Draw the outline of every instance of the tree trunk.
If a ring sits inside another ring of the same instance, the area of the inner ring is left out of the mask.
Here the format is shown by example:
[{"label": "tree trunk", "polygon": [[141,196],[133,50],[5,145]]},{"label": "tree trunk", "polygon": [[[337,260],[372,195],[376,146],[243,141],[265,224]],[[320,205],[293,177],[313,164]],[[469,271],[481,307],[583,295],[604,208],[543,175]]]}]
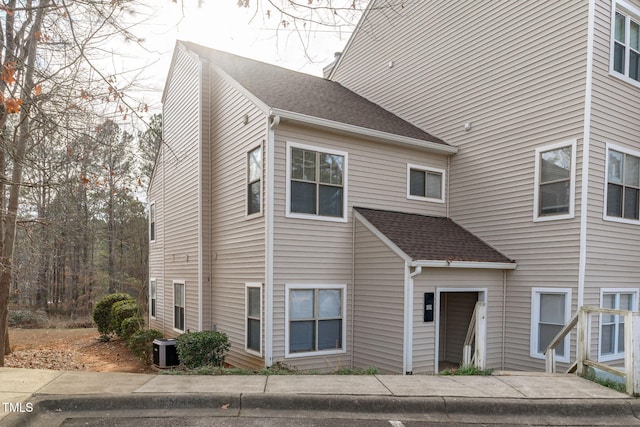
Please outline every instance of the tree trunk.
[{"label": "tree trunk", "polygon": [[17,131],[17,138],[14,156],[11,184],[6,214],[4,218],[4,233],[0,258],[0,331],[4,329],[5,333],[0,333],[0,346],[4,351],[0,351],[0,367],[4,365],[4,359],[5,351],[10,348],[8,337],[8,315],[9,293],[12,276],[12,267],[14,246],[17,222],[17,214],[19,206],[20,186],[25,155],[30,138],[30,110],[32,103],[31,94],[35,86],[33,73],[35,69],[37,46],[37,34],[41,34],[43,17],[45,12],[48,8],[49,0],[43,0],[36,12],[34,23],[30,29],[27,41],[28,45],[24,50],[27,58],[22,58],[25,63],[25,72],[24,85],[21,89],[23,104],[20,111],[20,121]]}]

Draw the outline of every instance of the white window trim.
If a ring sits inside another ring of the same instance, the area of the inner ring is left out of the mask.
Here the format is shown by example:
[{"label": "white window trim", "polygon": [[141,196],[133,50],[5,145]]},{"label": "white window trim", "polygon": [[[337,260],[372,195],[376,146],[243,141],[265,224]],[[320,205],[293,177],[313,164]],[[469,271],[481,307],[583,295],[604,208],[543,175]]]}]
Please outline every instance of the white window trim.
[{"label": "white window trim", "polygon": [[[343,151],[316,146],[287,141],[286,146],[286,164],[285,168],[286,172],[286,217],[291,218],[317,220],[332,222],[347,222],[348,204],[348,153]],[[334,217],[318,215],[306,214],[291,212],[291,148],[297,148],[336,155],[344,156],[343,174],[343,212],[342,217]]]},{"label": "white window trim", "polygon": [[[151,319],[156,319],[157,317],[158,305],[157,293],[158,295],[158,283],[156,278],[150,278],[149,281],[149,315]],[[151,304],[152,299],[151,286],[151,282],[155,282],[155,294],[156,308],[155,306],[156,315],[152,315]]]},{"label": "white window trim", "polygon": [[[172,307],[172,329],[177,332],[184,333],[186,329],[187,310],[186,297],[186,280],[172,280],[172,289],[173,299],[171,307]],[[179,284],[183,285],[183,296],[182,294],[184,305],[184,324],[185,328],[184,330],[178,329],[175,326],[175,284]]]},{"label": "white window trim", "polygon": [[[254,146],[245,153],[246,164],[245,181],[245,218],[250,219],[259,217],[263,216],[264,196],[264,145],[265,144],[261,143],[255,146]],[[250,178],[250,163],[249,157],[250,153],[259,148],[260,148],[262,152],[261,170],[260,187],[260,204],[259,211],[251,214],[248,213],[249,205],[248,187]]]},{"label": "white window trim", "polygon": [[[407,184],[406,193],[407,199],[439,203],[445,203],[445,182],[446,178],[444,169],[435,168],[412,164],[407,164]],[[410,172],[412,169],[427,172],[439,173],[442,177],[441,182],[441,199],[426,197],[416,196],[410,194]]]},{"label": "white window trim", "polygon": [[640,219],[636,220],[620,217],[609,216],[607,213],[608,198],[608,194],[609,158],[609,151],[611,150],[634,156],[640,158],[640,151],[636,151],[613,144],[607,143],[605,153],[605,165],[604,188],[603,220],[634,225],[640,225]]},{"label": "white window trim", "polygon": [[[613,294],[622,293],[633,294],[632,311],[638,311],[638,303],[639,289],[635,288],[601,288],[600,293],[600,308],[603,308],[603,298],[604,294]],[[602,355],[601,339],[602,335],[602,315],[599,315],[599,322],[598,345],[598,361],[605,362],[624,359],[625,352],[616,352],[612,354]]]},{"label": "white window trim", "polygon": [[[244,345],[245,343],[245,351],[250,354],[260,357],[264,356],[263,355],[263,311],[263,284],[261,283],[249,282],[251,283],[245,283],[245,336]],[[260,313],[260,351],[258,352],[252,349],[248,348],[247,344],[248,332],[248,312],[249,292],[249,288],[260,288],[260,297],[259,295],[260,303],[259,311]]]},{"label": "white window trim", "polygon": [[[317,356],[343,354],[346,353],[347,341],[346,329],[347,323],[346,306],[347,302],[346,291],[346,284],[329,285],[327,284],[285,284],[285,358],[296,358]],[[289,342],[290,338],[289,333],[289,294],[291,289],[342,289],[342,349],[328,350],[324,350],[311,352],[289,353]]]},{"label": "white window trim", "polygon": [[[149,207],[149,220],[148,227],[149,241],[150,243],[154,243],[157,239],[157,220],[156,218],[157,214],[156,209],[155,202],[150,202]],[[152,217],[153,215],[153,222],[154,226],[153,239],[151,238],[152,234],[151,231]],[[153,210],[153,214],[152,216],[152,212]]]},{"label": "white window trim", "polygon": [[[573,139],[539,147],[535,151],[535,168],[534,191],[533,218],[534,222],[552,221],[557,220],[571,219],[575,217],[575,197],[576,175],[576,150],[577,140]],[[540,159],[541,153],[569,146],[571,147],[570,187],[569,212],[565,214],[551,215],[539,215],[539,198],[540,176]]]},{"label": "white window trim", "polygon": [[[572,292],[572,288],[532,288],[531,301],[531,313],[530,336],[530,357],[538,359],[545,359],[544,353],[537,353],[538,343],[538,329],[540,305],[540,294],[565,294],[565,315],[564,324],[566,325],[571,316]],[[565,356],[556,355],[556,361],[569,363],[571,351],[570,344],[571,333],[569,332],[565,337],[564,341],[565,351]]]},{"label": "white window trim", "polygon": [[[625,73],[620,73],[614,70],[614,57],[615,35],[615,17],[616,11],[618,11],[640,22],[640,9],[637,8],[623,0],[614,0],[612,2],[610,20],[611,24],[610,35],[610,50],[609,55],[610,59],[609,70],[609,75],[619,79],[636,87],[640,87],[640,82],[633,79],[628,76],[628,68],[629,66],[628,55],[625,55]],[[628,36],[631,33],[625,24],[625,33],[627,40],[625,40],[625,46],[627,50],[629,49]]]}]

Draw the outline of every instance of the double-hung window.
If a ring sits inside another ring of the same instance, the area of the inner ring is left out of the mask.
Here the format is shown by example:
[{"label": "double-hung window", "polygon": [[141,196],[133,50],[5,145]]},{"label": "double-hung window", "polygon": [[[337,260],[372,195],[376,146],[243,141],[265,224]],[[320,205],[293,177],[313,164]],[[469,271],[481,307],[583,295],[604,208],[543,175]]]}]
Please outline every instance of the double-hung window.
[{"label": "double-hung window", "polygon": [[536,179],[534,191],[534,220],[539,221],[570,218],[574,218],[575,182],[575,165],[576,141],[568,141],[547,146],[536,149],[535,169]]},{"label": "double-hung window", "polygon": [[444,203],[444,199],[445,171],[440,169],[426,167],[409,164],[407,167],[407,199],[422,200]]},{"label": "double-hung window", "polygon": [[611,51],[611,61],[610,65],[612,74],[618,76],[624,80],[636,85],[640,84],[640,11],[625,2],[619,1],[615,1],[612,22]]},{"label": "double-hung window", "polygon": [[286,324],[287,328],[286,341],[286,357],[293,357],[340,353],[345,351],[346,327],[345,321],[346,285],[318,285],[314,286],[304,285],[286,285]]},{"label": "double-hung window", "polygon": [[347,179],[347,153],[338,151],[298,144],[287,143],[287,188],[288,192],[287,201],[287,216],[297,218],[320,219],[335,221],[346,221]]},{"label": "double-hung window", "polygon": [[246,350],[249,352],[262,356],[261,348],[262,338],[261,330],[262,308],[262,283],[248,283],[246,287]]},{"label": "double-hung window", "polygon": [[257,214],[261,212],[262,174],[262,148],[261,146],[254,149],[248,153],[248,163],[247,186],[247,215]]},{"label": "double-hung window", "polygon": [[181,331],[185,331],[185,282],[174,281],[174,329]]},{"label": "double-hung window", "polygon": [[[600,321],[600,360],[606,361],[624,357],[624,317],[620,315],[606,314],[602,314]],[[637,290],[625,290],[603,289],[601,293],[601,308],[634,311],[637,304],[637,298],[638,294]]]},{"label": "double-hung window", "polygon": [[153,278],[151,280],[150,278],[149,289],[150,294],[149,305],[149,313],[152,318],[156,317],[157,295],[157,280]]},{"label": "double-hung window", "polygon": [[607,179],[606,194],[606,204],[605,219],[636,224],[640,222],[640,153],[633,151],[607,145],[607,156],[606,175]]},{"label": "double-hung window", "polygon": [[[563,288],[562,289],[550,288],[532,288],[531,339],[531,357],[544,358],[544,351],[551,342],[569,320],[571,304],[571,290]],[[558,361],[566,362],[569,361],[569,333],[565,338],[556,348],[556,357]]]}]

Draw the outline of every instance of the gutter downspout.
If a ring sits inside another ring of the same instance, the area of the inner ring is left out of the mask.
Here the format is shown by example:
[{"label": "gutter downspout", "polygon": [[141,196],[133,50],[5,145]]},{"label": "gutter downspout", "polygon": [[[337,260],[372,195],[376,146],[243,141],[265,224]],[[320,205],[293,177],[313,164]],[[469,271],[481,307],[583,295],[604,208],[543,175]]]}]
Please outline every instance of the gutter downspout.
[{"label": "gutter downspout", "polygon": [[266,258],[265,297],[266,301],[265,314],[266,319],[265,332],[265,367],[270,367],[273,363],[273,320],[274,256],[273,252],[274,248],[274,195],[275,175],[274,171],[275,163],[275,128],[280,124],[280,118],[278,115],[268,114],[267,119],[266,168],[266,222],[265,251]]},{"label": "gutter downspout", "polygon": [[404,354],[403,359],[403,373],[406,375],[412,375],[413,347],[413,306],[414,300],[413,296],[414,286],[414,277],[422,273],[422,267],[420,266],[415,267],[412,273],[409,263],[405,263],[405,272],[404,319],[404,339],[403,350]]},{"label": "gutter downspout", "polygon": [[586,67],[585,92],[585,102],[583,122],[584,123],[583,134],[583,147],[581,195],[580,230],[579,259],[578,286],[577,307],[579,310],[584,304],[584,297],[587,257],[588,208],[588,194],[590,155],[590,145],[591,123],[593,71],[594,49],[595,15],[595,0],[589,0],[588,15],[588,29]]}]

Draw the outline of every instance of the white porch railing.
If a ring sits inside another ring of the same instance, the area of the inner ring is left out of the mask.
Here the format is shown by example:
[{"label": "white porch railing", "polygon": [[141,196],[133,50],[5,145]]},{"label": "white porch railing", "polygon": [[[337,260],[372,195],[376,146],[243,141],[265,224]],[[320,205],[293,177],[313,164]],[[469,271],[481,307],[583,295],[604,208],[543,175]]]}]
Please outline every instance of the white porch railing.
[{"label": "white porch railing", "polygon": [[485,302],[478,301],[475,306],[469,326],[463,348],[463,366],[473,366],[480,370],[486,370],[486,339],[487,327],[486,323],[487,311],[487,307]]},{"label": "white porch railing", "polygon": [[[577,375],[584,375],[590,366],[621,377],[625,380],[627,395],[640,395],[640,313],[620,310],[586,307],[581,307],[551,342],[545,351],[545,358],[546,372],[556,373],[555,347],[563,341],[565,337],[573,328],[577,326],[576,353],[576,361],[567,372],[572,372],[575,367]],[[591,354],[592,350],[592,315],[606,315],[624,316],[624,371],[597,361]]]}]

